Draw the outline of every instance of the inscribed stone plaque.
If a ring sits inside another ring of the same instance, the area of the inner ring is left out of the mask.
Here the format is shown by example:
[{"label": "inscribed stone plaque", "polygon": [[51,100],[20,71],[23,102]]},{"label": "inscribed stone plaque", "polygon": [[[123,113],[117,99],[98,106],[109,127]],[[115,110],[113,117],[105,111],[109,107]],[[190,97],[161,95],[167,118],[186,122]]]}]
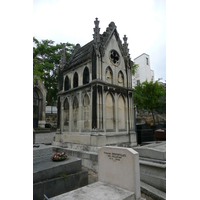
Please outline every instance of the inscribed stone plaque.
[{"label": "inscribed stone plaque", "polygon": [[140,190],[140,181],[139,160],[139,155],[137,152],[130,148],[114,147],[102,147],[98,152],[98,180],[102,182],[108,183],[122,188],[134,192],[136,200],[140,198],[141,197]]}]

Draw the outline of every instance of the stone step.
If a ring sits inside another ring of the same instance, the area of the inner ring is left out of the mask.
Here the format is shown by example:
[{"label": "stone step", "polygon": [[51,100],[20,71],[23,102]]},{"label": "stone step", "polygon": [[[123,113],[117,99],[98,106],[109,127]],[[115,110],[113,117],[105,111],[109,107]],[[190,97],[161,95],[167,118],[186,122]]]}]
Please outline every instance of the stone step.
[{"label": "stone step", "polygon": [[66,200],[64,199],[73,200],[109,200],[113,199],[120,200],[131,200],[135,199],[134,194],[134,192],[129,191],[112,185],[98,181],[98,182],[83,187],[67,193],[65,193],[61,195],[50,198],[50,200]]},{"label": "stone step", "polygon": [[34,160],[33,165],[33,199],[38,200],[43,199],[45,193],[49,197],[51,197],[70,191],[86,185],[88,184],[88,172],[83,170],[82,171],[82,166],[81,159],[69,156],[68,156],[66,160],[62,161],[52,161],[53,154],[53,147],[41,144],[39,146],[33,148],[33,156]]},{"label": "stone step", "polygon": [[58,195],[62,194],[81,187],[88,185],[88,172],[83,170],[76,173],[68,175],[62,174],[61,176],[54,178],[38,182],[33,184],[33,200],[39,200],[44,199],[44,194],[49,198]]},{"label": "stone step", "polygon": [[141,191],[147,195],[157,200],[166,200],[166,193],[156,188],[152,187],[152,186],[141,181],[140,180]]},{"label": "stone step", "polygon": [[140,162],[140,180],[145,183],[165,193],[166,191],[166,142],[156,142],[143,146],[134,148],[134,150],[135,150],[139,153],[140,159],[139,164]]}]

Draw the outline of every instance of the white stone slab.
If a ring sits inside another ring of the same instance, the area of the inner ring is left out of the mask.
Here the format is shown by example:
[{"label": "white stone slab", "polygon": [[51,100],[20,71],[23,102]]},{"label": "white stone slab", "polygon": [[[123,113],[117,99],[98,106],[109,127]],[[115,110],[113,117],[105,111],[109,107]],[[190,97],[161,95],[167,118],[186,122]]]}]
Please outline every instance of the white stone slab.
[{"label": "white stone slab", "polygon": [[111,184],[118,187],[131,191],[135,193],[135,199],[137,200],[141,198],[140,185],[140,180],[139,159],[139,155],[137,152],[130,148],[114,147],[102,147],[98,152],[98,180],[102,182]]},{"label": "white stone slab", "polygon": [[134,193],[130,191],[105,183],[99,182],[97,182],[92,184],[75,190],[70,192],[66,193],[50,198],[50,200],[134,200]]}]

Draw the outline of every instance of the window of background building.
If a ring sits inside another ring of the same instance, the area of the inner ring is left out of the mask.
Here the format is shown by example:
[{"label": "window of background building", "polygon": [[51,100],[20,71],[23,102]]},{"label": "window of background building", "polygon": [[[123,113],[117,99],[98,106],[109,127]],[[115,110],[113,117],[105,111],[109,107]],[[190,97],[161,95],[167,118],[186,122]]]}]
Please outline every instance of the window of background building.
[{"label": "window of background building", "polygon": [[148,58],[146,58],[146,63],[148,66]]}]

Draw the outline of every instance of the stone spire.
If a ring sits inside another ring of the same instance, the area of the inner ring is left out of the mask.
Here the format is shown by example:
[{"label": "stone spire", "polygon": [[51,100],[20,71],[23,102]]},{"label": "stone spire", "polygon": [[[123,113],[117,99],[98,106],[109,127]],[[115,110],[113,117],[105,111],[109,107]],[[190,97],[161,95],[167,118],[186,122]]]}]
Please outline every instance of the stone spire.
[{"label": "stone spire", "polygon": [[100,32],[99,34],[100,31],[98,18],[97,17],[95,22],[94,20],[95,27],[94,30],[93,39],[94,37],[94,42],[93,43],[96,51],[98,51],[99,48],[98,48],[100,44]]},{"label": "stone spire", "polygon": [[62,46],[62,50],[60,64],[60,68],[63,69],[66,63],[66,54],[65,47],[65,43],[63,43]]},{"label": "stone spire", "polygon": [[128,58],[130,54],[129,53],[128,45],[127,40],[128,39],[125,34],[123,38],[124,41],[123,48],[124,46],[125,54]]}]

